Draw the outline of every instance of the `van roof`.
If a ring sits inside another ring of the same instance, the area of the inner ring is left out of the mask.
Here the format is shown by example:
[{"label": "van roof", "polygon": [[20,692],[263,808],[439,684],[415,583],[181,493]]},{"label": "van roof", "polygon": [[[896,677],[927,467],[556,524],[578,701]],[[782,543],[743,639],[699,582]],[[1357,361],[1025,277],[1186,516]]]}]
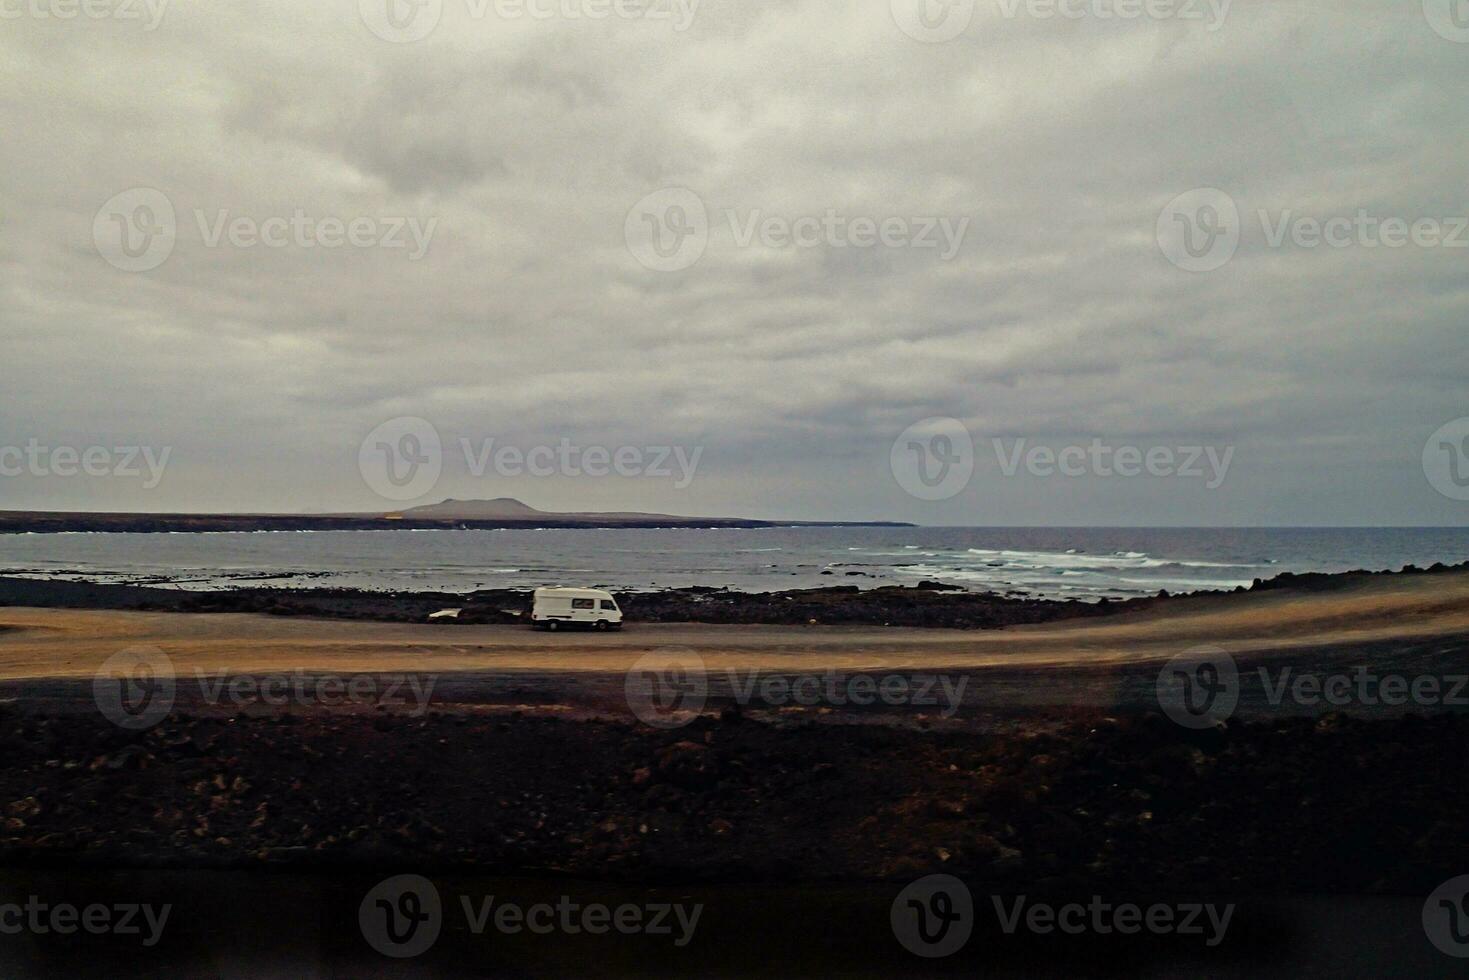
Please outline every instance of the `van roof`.
[{"label": "van roof", "polygon": [[535,596],[540,597],[560,596],[581,597],[611,597],[611,593],[605,590],[592,588],[562,587],[541,587],[534,590]]}]

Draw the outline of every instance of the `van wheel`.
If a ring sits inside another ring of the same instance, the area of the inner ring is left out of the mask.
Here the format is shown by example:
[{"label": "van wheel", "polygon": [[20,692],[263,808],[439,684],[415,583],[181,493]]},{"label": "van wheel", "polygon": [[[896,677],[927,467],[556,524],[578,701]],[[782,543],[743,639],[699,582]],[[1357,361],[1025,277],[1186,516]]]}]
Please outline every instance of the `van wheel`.
[{"label": "van wheel", "polygon": [[605,632],[609,627],[608,621],[603,620],[599,620],[594,623],[594,629]]},{"label": "van wheel", "polygon": [[551,620],[547,622],[546,627],[549,631],[555,631],[559,630],[559,622],[555,620]]}]

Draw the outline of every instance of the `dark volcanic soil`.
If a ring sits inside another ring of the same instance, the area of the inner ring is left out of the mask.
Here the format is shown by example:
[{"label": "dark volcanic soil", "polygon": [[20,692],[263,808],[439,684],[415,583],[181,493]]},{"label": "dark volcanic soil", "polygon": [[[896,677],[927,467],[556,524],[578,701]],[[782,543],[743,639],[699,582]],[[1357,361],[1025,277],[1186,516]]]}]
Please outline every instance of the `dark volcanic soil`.
[{"label": "dark volcanic soil", "polygon": [[1469,719],[1452,716],[1365,722],[1340,716],[1243,724],[1191,733],[1155,715],[1027,720],[1008,731],[934,730],[824,723],[766,724],[727,714],[668,732],[614,720],[572,720],[505,713],[335,714],[198,718],[175,713],[147,732],[127,733],[94,714],[52,715],[11,706],[0,714],[1,865],[178,867],[387,866],[640,880],[839,881],[905,879],[940,870],[1005,887],[1421,893],[1469,866]]},{"label": "dark volcanic soil", "polygon": [[[814,622],[832,625],[875,625],[984,628],[1094,615],[1146,607],[1154,599],[1096,603],[1020,599],[927,586],[866,589],[848,586],[763,593],[747,593],[699,587],[618,596],[628,622],[689,622],[794,625]],[[449,607],[463,609],[457,619],[434,620],[441,625],[521,622],[532,601],[529,590],[481,590],[467,595],[435,592],[381,592],[334,588],[305,589],[254,587],[210,591],[0,577],[0,606],[13,606],[201,612],[259,612],[268,614],[426,623],[431,613]]]}]

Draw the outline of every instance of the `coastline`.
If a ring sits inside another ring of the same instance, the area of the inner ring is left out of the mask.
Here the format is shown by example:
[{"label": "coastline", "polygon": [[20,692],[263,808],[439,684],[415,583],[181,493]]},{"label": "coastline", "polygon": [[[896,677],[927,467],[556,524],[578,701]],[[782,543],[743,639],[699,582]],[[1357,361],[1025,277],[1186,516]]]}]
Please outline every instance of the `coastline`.
[{"label": "coastline", "polygon": [[[720,624],[881,626],[962,629],[989,629],[1170,608],[1182,603],[1228,603],[1228,597],[1287,590],[1320,593],[1469,572],[1469,561],[1458,565],[1407,566],[1395,571],[1356,570],[1338,573],[1285,573],[1231,590],[1158,595],[1119,600],[1060,600],[974,592],[936,582],[867,588],[850,585],[758,592],[699,586],[617,594],[629,624],[682,622]],[[193,613],[261,613],[272,616],[424,623],[442,627],[522,623],[532,594],[530,589],[481,589],[466,593],[431,591],[382,591],[334,587],[315,588],[252,586],[205,590],[0,576],[0,606]],[[449,607],[462,610],[456,617],[429,620],[434,613]]]},{"label": "coastline", "polygon": [[169,514],[86,512],[0,511],[0,534],[105,533],[176,533],[377,530],[611,529],[755,529],[789,527],[913,527],[905,522],[878,521],[860,522],[781,521],[735,518],[687,518],[659,515],[631,519],[613,515],[561,515],[549,512],[530,517],[420,517],[367,514]]}]

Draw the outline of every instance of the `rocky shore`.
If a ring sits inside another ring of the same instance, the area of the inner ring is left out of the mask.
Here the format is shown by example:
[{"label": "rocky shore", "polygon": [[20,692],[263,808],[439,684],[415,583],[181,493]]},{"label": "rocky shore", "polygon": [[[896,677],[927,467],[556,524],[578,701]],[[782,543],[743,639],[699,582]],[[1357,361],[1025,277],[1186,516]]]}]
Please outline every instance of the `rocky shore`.
[{"label": "rocky shore", "polygon": [[[1030,600],[948,589],[934,582],[914,587],[886,587],[864,590],[849,586],[754,593],[697,587],[617,596],[628,622],[680,622],[791,625],[875,625],[983,628],[1107,614],[1117,610],[1143,608],[1155,599],[1132,600],[1124,603]],[[433,622],[444,626],[523,623],[532,601],[529,590],[482,590],[467,594],[432,592],[386,592],[332,588],[311,589],[252,587],[210,591],[0,577],[0,606],[190,612],[241,612],[398,622]],[[456,616],[429,620],[433,613],[446,609],[460,609]]]},{"label": "rocky shore", "polygon": [[[891,586],[863,589],[850,585],[756,593],[701,587],[618,594],[628,622],[800,625],[860,625],[962,628],[993,628],[1144,610],[1169,602],[1228,602],[1229,592],[1172,597],[1161,591],[1157,596],[1119,601],[1046,600],[967,591],[937,582],[923,582],[911,587]],[[207,591],[0,576],[0,606],[193,612],[242,612],[395,622],[432,622],[450,627],[456,624],[520,624],[531,603],[529,590],[482,590],[471,593],[377,591],[335,588],[280,588],[256,586]],[[1248,591],[1296,590],[1314,592],[1347,589],[1386,577],[1431,575],[1469,568],[1467,564],[1383,572],[1355,571],[1337,574],[1283,574],[1269,580],[1256,580]],[[433,613],[446,609],[460,609],[458,616],[430,619]]]}]

